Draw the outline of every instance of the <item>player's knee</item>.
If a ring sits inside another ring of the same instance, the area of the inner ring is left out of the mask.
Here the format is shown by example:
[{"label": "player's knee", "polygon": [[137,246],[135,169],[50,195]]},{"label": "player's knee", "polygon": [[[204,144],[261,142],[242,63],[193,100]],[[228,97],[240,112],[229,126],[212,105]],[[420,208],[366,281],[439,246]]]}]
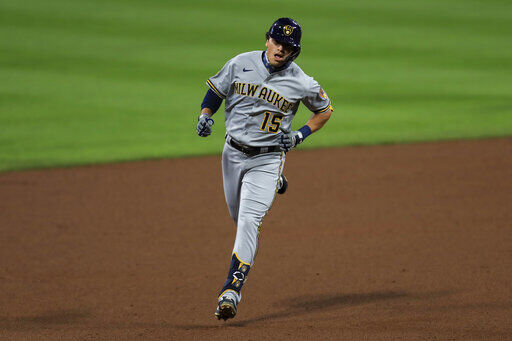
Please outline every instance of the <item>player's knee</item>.
[{"label": "player's knee", "polygon": [[240,214],[247,215],[258,216],[262,216],[269,210],[271,201],[270,199],[268,202],[257,200],[249,199],[245,199],[241,201],[240,208]]}]

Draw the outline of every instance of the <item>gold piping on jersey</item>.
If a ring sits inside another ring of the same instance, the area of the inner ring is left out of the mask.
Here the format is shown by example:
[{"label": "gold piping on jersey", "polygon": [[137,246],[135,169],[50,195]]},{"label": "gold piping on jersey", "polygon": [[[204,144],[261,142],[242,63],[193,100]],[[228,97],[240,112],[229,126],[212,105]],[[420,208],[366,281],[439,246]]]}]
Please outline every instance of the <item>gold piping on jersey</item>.
[{"label": "gold piping on jersey", "polygon": [[334,111],[332,107],[330,101],[329,104],[324,108],[313,112],[316,114],[318,114],[326,112],[329,110]]},{"label": "gold piping on jersey", "polygon": [[212,82],[208,79],[206,82],[207,84],[219,97],[224,99],[227,96],[222,95],[218,89],[214,86]]}]

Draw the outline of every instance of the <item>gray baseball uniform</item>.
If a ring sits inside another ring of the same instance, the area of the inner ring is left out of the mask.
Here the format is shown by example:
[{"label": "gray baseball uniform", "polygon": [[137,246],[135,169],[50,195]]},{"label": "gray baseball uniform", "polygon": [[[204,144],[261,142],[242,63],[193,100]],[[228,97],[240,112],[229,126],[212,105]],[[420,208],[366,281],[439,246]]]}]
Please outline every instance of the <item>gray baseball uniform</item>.
[{"label": "gray baseball uniform", "polygon": [[[237,227],[237,232],[233,252],[241,269],[245,264],[247,269],[253,264],[257,249],[259,230],[263,218],[271,206],[276,194],[278,183],[285,161],[285,153],[273,147],[278,145],[278,134],[281,128],[288,131],[301,101],[313,113],[322,113],[332,109],[329,98],[316,81],[304,73],[298,65],[292,62],[289,66],[279,71],[270,73],[264,63],[264,51],[253,51],[238,55],[227,62],[217,74],[207,80],[207,84],[217,95],[225,100],[225,122],[227,135],[222,157],[223,179],[225,195],[230,214]],[[227,285],[220,296],[231,296],[237,304],[241,298],[241,294]],[[253,155],[239,151],[245,147],[260,147],[260,154]]]},{"label": "gray baseball uniform", "polygon": [[218,73],[207,81],[208,86],[220,97],[225,99],[225,121],[227,134],[241,143],[252,146],[269,146],[278,144],[277,135],[281,127],[285,130],[290,130],[292,120],[298,108],[301,100],[313,113],[321,113],[330,109],[330,100],[317,82],[311,77],[305,74],[296,63],[292,63],[283,70],[273,73],[269,73],[262,60],[264,51],[254,51],[241,54],[228,61]]}]

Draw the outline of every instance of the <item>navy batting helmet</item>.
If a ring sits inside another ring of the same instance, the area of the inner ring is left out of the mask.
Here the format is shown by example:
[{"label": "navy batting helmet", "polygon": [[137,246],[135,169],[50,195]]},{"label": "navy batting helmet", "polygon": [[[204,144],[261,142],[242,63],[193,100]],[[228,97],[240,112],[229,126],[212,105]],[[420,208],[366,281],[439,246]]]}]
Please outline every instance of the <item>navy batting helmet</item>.
[{"label": "navy batting helmet", "polygon": [[301,46],[300,41],[302,32],[301,27],[296,21],[290,18],[280,18],[274,22],[266,34],[266,39],[272,38],[278,42],[286,44],[292,47],[295,51],[289,57],[288,61],[292,61],[299,56],[301,50]]}]

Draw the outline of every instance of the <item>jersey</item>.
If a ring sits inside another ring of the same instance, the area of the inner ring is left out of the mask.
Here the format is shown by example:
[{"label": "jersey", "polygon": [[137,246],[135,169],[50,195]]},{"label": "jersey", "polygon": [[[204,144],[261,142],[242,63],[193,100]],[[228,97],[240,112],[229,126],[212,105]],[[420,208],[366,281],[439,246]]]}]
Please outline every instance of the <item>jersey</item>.
[{"label": "jersey", "polygon": [[251,51],[236,56],[227,62],[216,75],[208,79],[206,83],[217,95],[225,100],[225,122],[227,135],[245,145],[260,147],[278,145],[278,134],[281,128],[287,131],[291,130],[291,123],[301,102],[311,111],[316,114],[326,112],[332,108],[330,100],[316,80],[304,73],[300,67],[294,62],[282,70],[270,73],[266,67],[263,61],[265,51]]}]

